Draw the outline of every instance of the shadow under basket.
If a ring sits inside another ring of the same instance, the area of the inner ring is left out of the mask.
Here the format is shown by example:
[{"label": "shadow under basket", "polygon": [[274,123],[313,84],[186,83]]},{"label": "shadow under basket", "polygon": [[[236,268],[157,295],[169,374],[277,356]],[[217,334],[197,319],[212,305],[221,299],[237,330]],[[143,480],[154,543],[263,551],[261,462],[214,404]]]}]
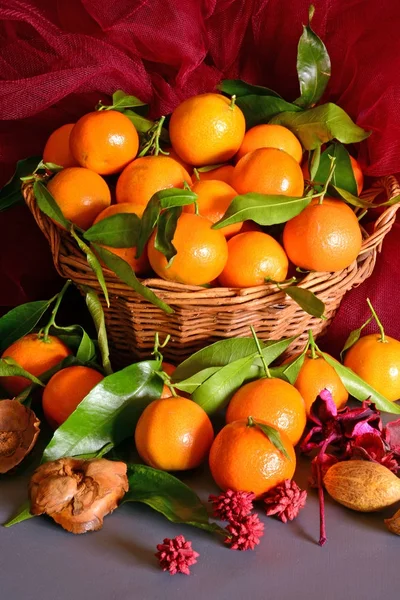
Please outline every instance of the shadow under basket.
[{"label": "shadow under basket", "polygon": [[[249,326],[253,325],[260,339],[265,340],[293,336],[299,336],[291,345],[287,355],[297,352],[305,345],[310,327],[316,337],[324,333],[334,316],[345,293],[354,287],[359,285],[371,275],[384,238],[393,225],[399,205],[388,206],[377,219],[370,234],[363,230],[363,243],[358,259],[345,269],[337,272],[315,272],[306,274],[299,285],[317,295],[326,305],[326,320],[311,316],[274,284],[266,284],[245,289],[209,288],[179,284],[156,278],[142,279],[142,283],[153,291],[174,310],[174,314],[167,314],[141,297],[106,268],[103,269],[110,298],[110,307],[107,306],[96,277],[88,265],[85,257],[69,234],[58,227],[38,209],[31,185],[24,185],[23,192],[26,202],[40,228],[49,242],[55,266],[60,276],[71,279],[75,284],[90,286],[98,293],[104,310],[113,366],[121,367],[141,359],[148,358],[153,348],[155,331],[159,332],[161,341],[169,334],[171,339],[163,351],[164,358],[177,364],[194,352],[211,343],[224,338],[250,336]],[[394,176],[388,176],[376,181],[371,188],[362,194],[362,199],[372,201],[381,192],[388,201],[400,193],[400,185]]]}]

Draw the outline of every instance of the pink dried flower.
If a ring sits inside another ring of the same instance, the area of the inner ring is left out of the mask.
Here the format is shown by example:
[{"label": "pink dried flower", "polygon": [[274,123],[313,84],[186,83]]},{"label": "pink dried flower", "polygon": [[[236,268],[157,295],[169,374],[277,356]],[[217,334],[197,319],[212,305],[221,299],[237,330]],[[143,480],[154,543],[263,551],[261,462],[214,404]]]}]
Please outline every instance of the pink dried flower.
[{"label": "pink dried flower", "polygon": [[161,568],[165,571],[169,571],[171,575],[175,575],[177,573],[190,574],[189,567],[197,562],[197,557],[200,555],[192,549],[190,541],[186,541],[183,535],[179,535],[172,539],[166,538],[164,539],[162,544],[158,544],[157,547],[158,552],[155,555],[159,560]]},{"label": "pink dried flower", "polygon": [[275,515],[283,522],[291,521],[298,516],[299,511],[305,506],[307,496],[307,492],[305,490],[301,490],[294,480],[287,479],[268,492],[264,499],[266,506],[266,515],[269,516]]},{"label": "pink dried flower", "polygon": [[230,489],[218,496],[212,495],[209,496],[209,500],[213,505],[213,513],[214,517],[224,521],[235,521],[249,515],[253,508],[253,501],[255,498],[254,492],[234,491]]},{"label": "pink dried flower", "polygon": [[260,539],[264,534],[264,525],[256,514],[252,514],[239,520],[230,522],[226,529],[228,533],[225,543],[229,544],[232,550],[239,550],[243,551],[248,550],[252,550],[260,543]]}]

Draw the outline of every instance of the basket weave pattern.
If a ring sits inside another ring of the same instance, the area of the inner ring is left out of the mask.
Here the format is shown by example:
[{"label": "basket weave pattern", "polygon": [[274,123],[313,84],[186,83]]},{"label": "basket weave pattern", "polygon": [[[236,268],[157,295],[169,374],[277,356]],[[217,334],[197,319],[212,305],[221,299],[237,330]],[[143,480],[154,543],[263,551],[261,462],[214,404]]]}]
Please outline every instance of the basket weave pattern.
[{"label": "basket weave pattern", "polygon": [[[314,272],[306,275],[299,285],[317,294],[326,306],[326,320],[318,319],[307,314],[288,296],[273,283],[244,289],[218,288],[206,288],[175,283],[152,277],[141,281],[175,310],[170,316],[147,301],[118,279],[112,271],[104,268],[104,274],[110,297],[110,308],[106,304],[96,277],[88,265],[84,256],[68,233],[57,227],[37,206],[31,184],[23,187],[25,200],[37,223],[49,242],[57,271],[62,277],[72,279],[76,285],[88,285],[98,292],[104,310],[112,357],[115,365],[122,366],[149,356],[153,347],[155,330],[159,332],[161,340],[170,333],[170,342],[163,351],[165,358],[177,362],[204,346],[218,339],[249,335],[249,326],[253,325],[260,339],[264,340],[297,335],[301,336],[290,346],[290,355],[303,347],[307,336],[307,331],[310,327],[316,337],[324,332],[333,318],[345,293],[362,282],[371,275],[384,238],[394,223],[399,205],[389,206],[379,217],[370,236],[363,230],[363,245],[357,260],[346,269],[334,273]],[[400,185],[394,176],[388,176],[377,181],[361,196],[366,200],[372,200],[382,191],[388,200],[400,193]]]}]

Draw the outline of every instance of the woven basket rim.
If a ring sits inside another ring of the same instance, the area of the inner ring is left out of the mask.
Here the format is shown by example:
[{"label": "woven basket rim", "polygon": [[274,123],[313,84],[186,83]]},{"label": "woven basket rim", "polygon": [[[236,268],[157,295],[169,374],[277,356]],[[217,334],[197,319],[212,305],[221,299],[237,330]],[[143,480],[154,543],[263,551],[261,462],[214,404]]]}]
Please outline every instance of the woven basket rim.
[{"label": "woven basket rim", "polygon": [[[151,276],[144,278],[137,277],[143,285],[154,291],[163,299],[173,300],[173,295],[190,297],[193,301],[197,299],[224,299],[231,298],[244,302],[253,298],[259,298],[267,295],[278,294],[277,285],[273,283],[265,283],[261,285],[246,288],[212,287],[189,285],[173,282]],[[344,276],[354,269],[367,255],[380,250],[384,237],[394,223],[400,204],[395,204],[386,208],[375,222],[373,233],[369,235],[363,230],[363,240],[361,250],[354,264],[341,271],[331,272],[309,272],[296,284],[300,287],[312,290],[337,283]],[[73,263],[75,268],[85,271],[91,272],[84,255],[75,244],[68,232],[61,229],[48,217],[40,211],[34,198],[32,182],[22,186],[24,197],[40,228],[49,241],[52,248],[53,258],[58,270],[62,274],[58,261],[61,255],[66,264]],[[384,191],[389,200],[400,193],[400,183],[393,174],[376,179],[369,190],[364,191],[361,197],[365,199],[376,197],[378,191]],[[133,289],[121,281],[113,271],[104,266],[103,270],[106,281],[115,283],[130,294],[136,294]],[[54,251],[54,246],[58,246],[58,257]],[[143,302],[149,302],[143,298]]]}]

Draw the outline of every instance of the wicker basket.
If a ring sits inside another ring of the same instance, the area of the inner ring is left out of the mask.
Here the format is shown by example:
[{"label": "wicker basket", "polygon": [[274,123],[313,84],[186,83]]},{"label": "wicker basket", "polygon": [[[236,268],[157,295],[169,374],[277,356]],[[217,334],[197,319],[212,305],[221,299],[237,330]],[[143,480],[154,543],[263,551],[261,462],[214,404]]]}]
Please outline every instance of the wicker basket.
[{"label": "wicker basket", "polygon": [[[156,278],[145,279],[141,281],[175,310],[170,316],[151,304],[118,279],[112,271],[104,269],[111,305],[107,307],[99,285],[85,258],[67,232],[61,230],[37,208],[31,185],[26,185],[23,190],[26,202],[40,228],[49,241],[56,269],[62,277],[71,279],[78,285],[89,285],[97,291],[104,309],[113,363],[120,366],[148,357],[153,347],[155,330],[160,333],[161,339],[169,333],[172,339],[163,351],[165,358],[177,363],[202,347],[219,339],[249,335],[249,326],[253,325],[261,340],[277,339],[283,336],[300,335],[290,348],[290,354],[303,347],[310,327],[316,337],[326,330],[334,316],[345,293],[362,282],[371,275],[384,238],[394,223],[399,205],[390,206],[377,218],[372,236],[363,231],[364,239],[358,259],[346,269],[332,273],[324,272],[307,274],[299,285],[316,293],[326,306],[326,320],[318,319],[307,314],[276,285],[269,284],[243,289],[219,288],[206,288],[169,282]],[[363,198],[372,200],[382,191],[388,199],[400,194],[400,184],[392,175],[375,182],[373,186],[363,194]]]}]

